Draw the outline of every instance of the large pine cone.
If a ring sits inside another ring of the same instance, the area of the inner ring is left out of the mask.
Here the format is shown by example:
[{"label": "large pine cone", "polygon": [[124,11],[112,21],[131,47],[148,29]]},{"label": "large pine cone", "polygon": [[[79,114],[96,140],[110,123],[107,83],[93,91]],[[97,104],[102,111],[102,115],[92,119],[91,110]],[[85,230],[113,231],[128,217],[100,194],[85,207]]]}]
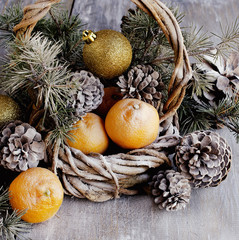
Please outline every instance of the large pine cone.
[{"label": "large pine cone", "polygon": [[161,79],[161,78],[160,74],[156,71],[149,65],[145,66],[146,65],[137,65],[129,70],[127,74],[128,75],[121,75],[118,79],[117,85],[121,88],[121,92],[124,94],[124,98],[136,98],[140,100],[144,101],[152,105],[156,108],[158,109],[161,103],[163,96],[162,91],[165,87]]},{"label": "large pine cone", "polygon": [[177,166],[179,170],[192,184],[194,188],[203,187],[214,187],[218,185],[222,181],[226,178],[231,166],[231,159],[232,155],[230,147],[225,140],[216,133],[211,131],[195,131],[195,132],[188,134],[181,139],[180,145],[176,147],[176,151],[175,160]]},{"label": "large pine cone", "polygon": [[168,211],[173,210],[173,211],[182,209],[186,207],[186,206],[189,202],[191,193],[191,189],[190,185],[188,181],[183,175],[178,172],[176,172],[173,170],[168,170],[164,171],[162,170],[158,172],[158,174],[153,176],[152,182],[150,184],[152,188],[152,194],[155,198],[154,200],[160,209],[165,209]]},{"label": "large pine cone", "polygon": [[68,104],[69,107],[73,109],[74,115],[74,116],[78,118],[95,109],[101,104],[103,98],[104,92],[104,87],[99,78],[95,77],[92,73],[84,70],[75,73],[72,79],[73,83],[75,80],[78,87],[78,88],[73,90],[71,95],[70,97],[70,101]]},{"label": "large pine cone", "polygon": [[42,139],[41,134],[36,131],[36,129],[31,126],[27,123],[23,123],[19,121],[14,122],[9,124],[4,128],[0,134],[0,157],[1,159],[0,164],[5,168],[9,169],[13,171],[18,171],[18,172],[27,170],[28,168],[37,167],[39,163],[39,161],[44,159],[45,155],[46,147],[44,142]]}]

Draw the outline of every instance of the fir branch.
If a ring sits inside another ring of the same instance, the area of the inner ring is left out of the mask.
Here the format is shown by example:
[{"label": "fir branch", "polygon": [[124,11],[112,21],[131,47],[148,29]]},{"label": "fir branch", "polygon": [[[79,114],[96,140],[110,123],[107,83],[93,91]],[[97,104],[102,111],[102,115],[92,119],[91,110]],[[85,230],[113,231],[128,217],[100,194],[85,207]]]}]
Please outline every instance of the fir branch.
[{"label": "fir branch", "polygon": [[[184,39],[184,43],[187,50],[188,55],[193,58],[197,61],[203,61],[203,58],[205,54],[212,56],[211,51],[216,48],[215,47],[213,42],[211,39],[211,35],[202,31],[203,30],[202,26],[201,28],[197,28],[196,26],[192,25],[191,26],[182,28],[182,32]],[[174,54],[163,53],[153,60],[152,63],[157,65],[163,62],[168,61],[173,61],[174,57]]]},{"label": "fir branch", "polygon": [[237,118],[229,118],[229,121],[227,122],[224,121],[222,124],[224,124],[234,135],[237,141],[238,144],[239,142],[239,119]]},{"label": "fir branch", "polygon": [[82,53],[83,43],[82,38],[83,26],[86,26],[82,22],[78,15],[70,15],[68,11],[63,10],[59,8],[54,8],[50,10],[50,18],[45,18],[39,21],[35,27],[34,32],[40,32],[50,40],[54,42],[57,42],[61,44],[61,51],[58,56],[58,58],[68,62],[68,64],[75,68],[80,68],[83,66]]},{"label": "fir branch", "polygon": [[239,47],[239,18],[238,18],[233,22],[226,22],[228,23],[224,26],[221,22],[220,25],[221,31],[221,35],[218,35],[214,33],[212,33],[215,37],[219,39],[220,42],[218,43],[216,47],[218,54],[222,55],[220,56],[228,57],[232,51],[238,51]]},{"label": "fir branch", "polygon": [[48,133],[47,139],[46,143],[52,147],[53,148],[56,143],[59,142],[59,144],[63,146],[64,143],[66,143],[67,139],[71,141],[75,140],[74,139],[73,137],[69,135],[69,130],[70,132],[73,128],[71,120],[70,123],[64,122],[64,124],[58,125],[52,130]]},{"label": "fir branch", "polygon": [[25,240],[29,239],[29,240],[31,239],[22,235],[30,231],[31,227],[31,224],[23,221],[22,222],[21,218],[25,213],[25,211],[19,211],[21,212],[13,211],[10,215],[8,211],[6,211],[6,215],[1,219],[0,224],[1,234],[3,238],[10,240],[15,240],[16,238],[20,240]]},{"label": "fir branch", "polygon": [[[83,64],[82,55],[83,41],[81,41],[83,28],[84,25],[78,15],[74,16],[67,11],[61,8],[62,4],[57,4],[57,6],[52,7],[50,11],[50,16],[51,17],[47,16],[39,21],[38,22],[33,31],[33,34],[40,32],[52,41],[61,44],[61,50],[58,55],[58,58],[62,60],[62,62],[67,61],[69,66],[70,64],[74,68],[82,68]],[[21,4],[16,4],[7,8],[4,14],[0,16],[0,43],[4,46],[8,46],[7,42],[11,42],[14,40],[14,36],[13,27],[19,23],[23,17],[22,8]]]},{"label": "fir branch", "polygon": [[203,59],[203,55],[206,54],[211,54],[211,50],[215,48],[214,45],[213,41],[211,39],[211,34],[210,36],[207,32],[203,32],[203,27],[197,28],[196,26],[192,25],[191,26],[183,29],[183,34],[185,42],[184,42],[189,56],[193,57],[198,61],[202,61]]},{"label": "fir branch", "polygon": [[187,94],[184,99],[179,109],[178,110],[179,121],[181,129],[180,130],[181,134],[184,135],[190,132],[193,132],[197,130],[211,129],[213,127],[214,121],[210,118],[209,118],[207,114],[200,111],[200,106],[192,97]]},{"label": "fir branch", "polygon": [[226,97],[221,100],[220,100],[218,104],[211,105],[211,107],[208,107],[208,105],[202,105],[199,107],[199,111],[202,112],[206,113],[211,116],[216,118],[225,119],[230,117],[231,118],[238,118],[239,116],[239,103],[236,99],[229,96],[226,96]]},{"label": "fir branch", "polygon": [[[77,82],[71,82],[71,78],[73,74],[69,70],[67,64],[61,64],[57,58],[58,55],[61,50],[61,45],[52,42],[48,39],[40,34],[36,34],[29,39],[31,40],[26,40],[22,39],[20,45],[17,42],[13,43],[13,48],[12,53],[9,54],[9,63],[4,70],[5,76],[2,80],[1,84],[1,88],[6,91],[11,95],[16,95],[24,91],[30,91],[35,97],[31,99],[38,109],[44,108],[44,115],[42,119],[42,124],[44,127],[46,116],[53,120],[56,126],[62,129],[67,129],[68,125],[72,124],[75,120],[72,116],[67,106],[72,89],[77,87]],[[69,119],[66,123],[65,119]]]},{"label": "fir branch", "polygon": [[214,105],[210,107],[206,106],[208,105],[203,105],[199,107],[199,112],[206,114],[216,121],[215,122],[223,125],[229,128],[229,130],[233,132],[239,142],[239,101],[238,101],[234,98],[232,98],[228,96],[225,97],[225,98],[220,101],[219,101],[218,105]]},{"label": "fir branch", "polygon": [[2,80],[1,86],[2,90],[8,91],[12,96],[19,91],[28,88],[35,88],[39,84],[43,84],[43,81],[47,85],[56,81],[56,79],[52,79],[50,74],[52,69],[59,67],[59,63],[56,58],[61,50],[61,46],[57,44],[52,44],[47,38],[43,38],[40,34],[37,34],[29,40],[30,41],[22,39],[21,42],[17,42],[12,44],[12,51],[8,55],[9,64],[4,68],[5,75],[5,79]]},{"label": "fir branch", "polygon": [[0,187],[0,211],[4,210],[9,209],[9,193],[8,189],[7,189],[3,191],[3,187],[4,186]]},{"label": "fir branch", "polygon": [[[198,31],[196,27],[191,26],[189,31],[183,32],[185,40],[185,45],[187,49],[189,56],[194,57],[198,62],[203,62],[205,55],[216,57],[220,56],[224,57],[228,57],[232,51],[238,51],[239,43],[239,20],[238,18],[233,22],[228,23],[224,26],[220,22],[221,33],[220,35],[212,32],[210,34],[202,32],[202,27],[198,29]],[[216,45],[212,40],[213,37],[215,37],[219,40]],[[212,53],[213,50],[215,50],[216,54]]]},{"label": "fir branch", "polygon": [[[128,38],[131,43],[133,50],[134,55],[133,56],[133,60],[132,65],[142,64],[151,62],[157,57],[160,52],[160,48],[169,44],[158,24],[153,18],[146,13],[139,9],[134,10],[130,9],[128,15],[122,18],[121,30],[124,35]],[[168,46],[167,49],[171,49]]]},{"label": "fir branch", "polygon": [[25,233],[29,232],[31,226],[32,225],[21,220],[21,218],[25,213],[25,211],[12,211],[9,202],[9,192],[6,188],[3,192],[3,187],[1,187],[0,190],[1,194],[0,195],[0,238],[3,239],[7,239],[11,240],[11,239],[15,240],[16,238],[20,240],[28,239],[30,239],[23,236],[23,233]]},{"label": "fir branch", "polygon": [[205,75],[195,64],[193,65],[192,78],[188,86],[188,87],[192,89],[191,91],[192,97],[195,93],[196,95],[197,96],[202,96],[203,92],[210,92],[213,88],[214,83],[215,85],[215,77],[210,77],[210,75]]}]

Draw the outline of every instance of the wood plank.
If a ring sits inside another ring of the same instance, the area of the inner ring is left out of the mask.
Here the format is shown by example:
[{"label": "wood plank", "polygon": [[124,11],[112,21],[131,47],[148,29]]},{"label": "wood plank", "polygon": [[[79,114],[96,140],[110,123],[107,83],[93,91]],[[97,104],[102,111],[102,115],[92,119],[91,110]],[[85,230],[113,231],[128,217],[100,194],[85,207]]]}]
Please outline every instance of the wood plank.
[{"label": "wood plank", "polygon": [[119,30],[120,28],[120,24],[122,16],[126,14],[126,13],[129,8],[135,7],[135,6],[131,1],[127,0],[114,1],[110,0],[96,1],[98,0],[90,0],[86,1],[76,1],[75,4],[74,13],[79,13],[81,18],[86,23],[88,28],[94,30],[92,31],[97,31],[103,29],[110,29]]}]

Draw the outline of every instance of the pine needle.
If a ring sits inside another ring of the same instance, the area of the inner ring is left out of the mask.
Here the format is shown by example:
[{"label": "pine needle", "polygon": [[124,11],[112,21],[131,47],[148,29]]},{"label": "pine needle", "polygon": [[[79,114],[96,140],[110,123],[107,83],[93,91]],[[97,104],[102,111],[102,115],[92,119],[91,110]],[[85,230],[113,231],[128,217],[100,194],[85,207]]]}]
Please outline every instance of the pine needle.
[{"label": "pine needle", "polygon": [[225,98],[220,101],[219,101],[218,105],[214,105],[210,107],[206,105],[203,105],[198,108],[199,112],[206,115],[212,117],[210,118],[215,120],[213,122],[221,124],[227,127],[235,136],[238,142],[239,140],[239,101],[235,98],[229,97],[231,96],[226,96]]},{"label": "pine needle", "polygon": [[13,211],[10,215],[8,211],[6,211],[6,213],[5,217],[2,218],[0,222],[1,236],[3,237],[3,239],[11,240],[15,240],[17,238],[16,237],[20,240],[30,240],[30,238],[24,236],[23,234],[29,232],[31,228],[31,224],[23,221],[21,218],[25,213],[25,211],[19,211],[21,212]]},{"label": "pine needle", "polygon": [[82,55],[82,51],[84,42],[82,40],[82,34],[84,25],[78,15],[70,15],[69,12],[58,7],[50,9],[50,17],[40,20],[35,27],[34,32],[40,32],[50,40],[54,42],[58,42],[61,46],[61,51],[58,56],[59,59],[63,59],[68,62],[69,65],[75,68],[82,68],[83,64]]},{"label": "pine needle", "polygon": [[227,58],[233,50],[234,51],[238,51],[239,49],[239,18],[238,18],[233,22],[226,22],[228,23],[224,26],[221,22],[220,25],[221,31],[221,35],[218,35],[214,33],[212,33],[215,37],[219,39],[220,42],[217,44],[216,48],[219,54],[222,56]]},{"label": "pine needle", "polygon": [[211,34],[210,36],[207,32],[203,32],[203,27],[197,28],[196,26],[192,25],[186,28],[185,29],[184,27],[182,32],[184,37],[185,42],[185,46],[187,50],[189,56],[193,57],[196,61],[203,61],[203,56],[207,54],[207,55],[211,55],[211,50],[214,49],[214,44],[212,40],[211,39]]},{"label": "pine needle", "polygon": [[3,185],[0,189],[0,211],[4,210],[9,209],[9,193],[8,189],[7,189],[3,191],[2,192],[3,188]]},{"label": "pine needle", "polygon": [[239,103],[236,99],[229,96],[226,96],[226,97],[219,101],[219,102],[217,105],[215,104],[210,107],[207,106],[209,105],[202,105],[199,107],[199,111],[205,113],[206,113],[211,116],[216,118],[225,119],[230,117],[231,118],[238,118],[239,116]]},{"label": "pine needle", "polygon": [[207,114],[203,113],[199,110],[200,106],[191,96],[186,95],[178,111],[180,130],[180,134],[184,135],[190,132],[193,132],[197,130],[211,129],[213,127],[213,123],[212,119],[209,118]]},{"label": "pine needle", "polygon": [[[133,61],[132,65],[142,64],[146,64],[151,62],[160,54],[162,46],[169,46],[169,44],[158,24],[153,18],[146,13],[141,10],[137,8],[136,10],[129,10],[128,15],[122,18],[121,30],[124,35],[128,38],[131,43],[133,50],[134,55],[133,57]],[[173,54],[169,47],[166,47],[167,50],[169,50],[171,56]]]},{"label": "pine needle", "polygon": [[198,96],[202,96],[203,92],[210,92],[213,88],[214,83],[215,85],[215,77],[210,77],[209,75],[205,75],[196,65],[193,65],[193,69],[192,74],[193,76],[190,82],[188,87],[192,89],[192,97],[195,93]]},{"label": "pine needle", "polygon": [[11,239],[15,240],[17,236],[18,240],[30,239],[25,237],[21,234],[29,232],[31,226],[32,225],[21,220],[21,218],[25,213],[25,211],[12,211],[9,202],[9,193],[8,189],[3,190],[3,185],[0,189],[0,238],[3,239],[11,240]]},{"label": "pine needle", "polygon": [[238,144],[239,142],[239,118],[229,118],[229,121],[227,123],[227,125],[226,125],[233,134],[235,137]]}]

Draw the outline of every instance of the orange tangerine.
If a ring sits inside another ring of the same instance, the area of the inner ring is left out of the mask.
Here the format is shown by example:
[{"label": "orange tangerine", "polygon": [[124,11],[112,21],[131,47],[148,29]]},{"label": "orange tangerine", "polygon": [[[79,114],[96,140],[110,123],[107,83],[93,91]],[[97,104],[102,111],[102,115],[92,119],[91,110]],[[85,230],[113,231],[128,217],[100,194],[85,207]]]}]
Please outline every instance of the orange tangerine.
[{"label": "orange tangerine", "polygon": [[34,167],[36,168],[31,168],[24,172],[22,172],[14,179],[10,185],[9,189],[10,193],[10,203],[13,209],[20,211],[26,210],[26,213],[22,217],[22,219],[28,222],[33,223],[37,223],[45,221],[52,217],[56,214],[60,207],[62,203],[64,194],[63,190],[62,185],[58,178],[54,173],[47,169],[38,167]]},{"label": "orange tangerine", "polygon": [[92,152],[99,153],[104,153],[108,147],[109,143],[109,140],[105,130],[104,123],[104,121],[97,115],[93,113],[88,113],[72,127],[75,127],[68,133],[72,140],[67,138],[67,142],[69,146],[80,150],[84,153],[87,154]]},{"label": "orange tangerine", "polygon": [[105,122],[105,126],[107,133],[112,140],[112,141],[123,148],[130,149],[140,148],[150,144],[155,140],[158,134],[159,128],[159,115],[156,109],[151,105],[147,103],[137,99],[124,99],[117,102],[109,111],[106,117]]}]

